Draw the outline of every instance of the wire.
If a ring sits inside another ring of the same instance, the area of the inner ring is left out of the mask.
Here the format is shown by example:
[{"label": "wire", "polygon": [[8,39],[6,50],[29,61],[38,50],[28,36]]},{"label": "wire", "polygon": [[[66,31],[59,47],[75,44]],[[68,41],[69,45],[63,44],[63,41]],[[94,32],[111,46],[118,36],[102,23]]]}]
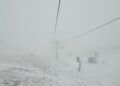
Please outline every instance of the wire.
[{"label": "wire", "polygon": [[84,36],[92,32],[102,28],[105,27],[105,26],[110,24],[116,21],[120,20],[120,17],[118,17],[102,25],[98,26],[97,27],[90,30],[81,34],[74,37],[68,40],[74,40]]}]

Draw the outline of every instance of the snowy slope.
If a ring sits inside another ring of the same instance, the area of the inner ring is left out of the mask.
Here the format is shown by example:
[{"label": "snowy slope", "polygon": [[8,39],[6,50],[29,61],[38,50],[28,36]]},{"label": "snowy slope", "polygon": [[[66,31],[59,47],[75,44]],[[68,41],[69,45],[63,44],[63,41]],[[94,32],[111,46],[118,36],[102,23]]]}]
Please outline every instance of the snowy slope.
[{"label": "snowy slope", "polygon": [[63,84],[66,84],[66,86],[68,85],[60,80],[57,80],[56,78],[49,75],[45,73],[41,70],[40,70],[33,68],[29,68],[23,67],[19,65],[13,64],[15,65],[11,64],[6,64],[8,65],[4,64],[1,64],[0,69],[0,86],[63,86]]},{"label": "snowy slope", "polygon": [[[120,86],[120,70],[119,55],[114,57],[112,56],[104,56],[104,60],[103,58],[101,59],[105,61],[103,62],[99,62],[96,64],[91,64],[86,61],[82,61],[82,67],[80,72],[77,71],[78,65],[76,62],[77,61],[73,58],[60,58],[56,60],[57,59],[52,59],[48,64],[43,66],[40,60],[40,63],[39,61],[36,56],[35,58],[38,60],[31,61],[33,60],[26,60],[32,58],[29,56],[22,56],[25,58],[21,58],[14,56],[1,56],[0,67],[0,86]],[[110,59],[107,58],[112,58]],[[17,59],[14,59],[15,58]]]}]

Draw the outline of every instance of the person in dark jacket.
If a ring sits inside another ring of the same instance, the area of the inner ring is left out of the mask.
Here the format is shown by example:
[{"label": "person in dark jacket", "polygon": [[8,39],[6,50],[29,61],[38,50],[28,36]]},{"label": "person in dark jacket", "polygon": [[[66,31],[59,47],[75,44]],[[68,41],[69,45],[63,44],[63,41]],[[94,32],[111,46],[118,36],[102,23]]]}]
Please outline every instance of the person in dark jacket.
[{"label": "person in dark jacket", "polygon": [[78,68],[78,72],[82,71],[81,70],[81,62],[80,57],[77,57],[77,61],[79,65]]}]

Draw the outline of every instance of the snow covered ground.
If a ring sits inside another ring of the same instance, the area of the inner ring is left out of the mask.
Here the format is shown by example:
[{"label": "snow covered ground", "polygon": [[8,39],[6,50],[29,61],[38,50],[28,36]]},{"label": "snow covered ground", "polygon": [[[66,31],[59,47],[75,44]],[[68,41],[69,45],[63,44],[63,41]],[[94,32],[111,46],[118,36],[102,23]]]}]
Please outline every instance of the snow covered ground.
[{"label": "snow covered ground", "polygon": [[[107,55],[100,59],[99,60],[97,64],[91,64],[87,62],[87,58],[86,60],[82,60],[82,64],[81,71],[79,72],[77,71],[78,65],[75,58],[61,58],[57,59],[47,60],[44,59],[44,61],[39,58],[39,56],[17,56],[13,55],[9,56],[5,55],[1,55],[0,58],[0,86],[120,86],[120,59],[120,55],[115,55],[117,56],[111,55]],[[44,62],[45,61],[47,62]]]}]

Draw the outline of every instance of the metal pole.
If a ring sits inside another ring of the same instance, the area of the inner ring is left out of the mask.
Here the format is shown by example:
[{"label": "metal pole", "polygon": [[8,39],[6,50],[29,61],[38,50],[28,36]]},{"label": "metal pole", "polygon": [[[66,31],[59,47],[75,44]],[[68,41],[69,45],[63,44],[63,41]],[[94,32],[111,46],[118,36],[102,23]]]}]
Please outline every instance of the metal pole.
[{"label": "metal pole", "polygon": [[61,0],[59,0],[58,4],[57,13],[55,24],[53,35],[53,41],[55,44],[55,57],[58,58],[58,43],[56,35],[57,28],[59,15],[60,6],[61,4]]},{"label": "metal pole", "polygon": [[57,60],[58,57],[58,42],[56,40],[55,47],[55,54]]}]

